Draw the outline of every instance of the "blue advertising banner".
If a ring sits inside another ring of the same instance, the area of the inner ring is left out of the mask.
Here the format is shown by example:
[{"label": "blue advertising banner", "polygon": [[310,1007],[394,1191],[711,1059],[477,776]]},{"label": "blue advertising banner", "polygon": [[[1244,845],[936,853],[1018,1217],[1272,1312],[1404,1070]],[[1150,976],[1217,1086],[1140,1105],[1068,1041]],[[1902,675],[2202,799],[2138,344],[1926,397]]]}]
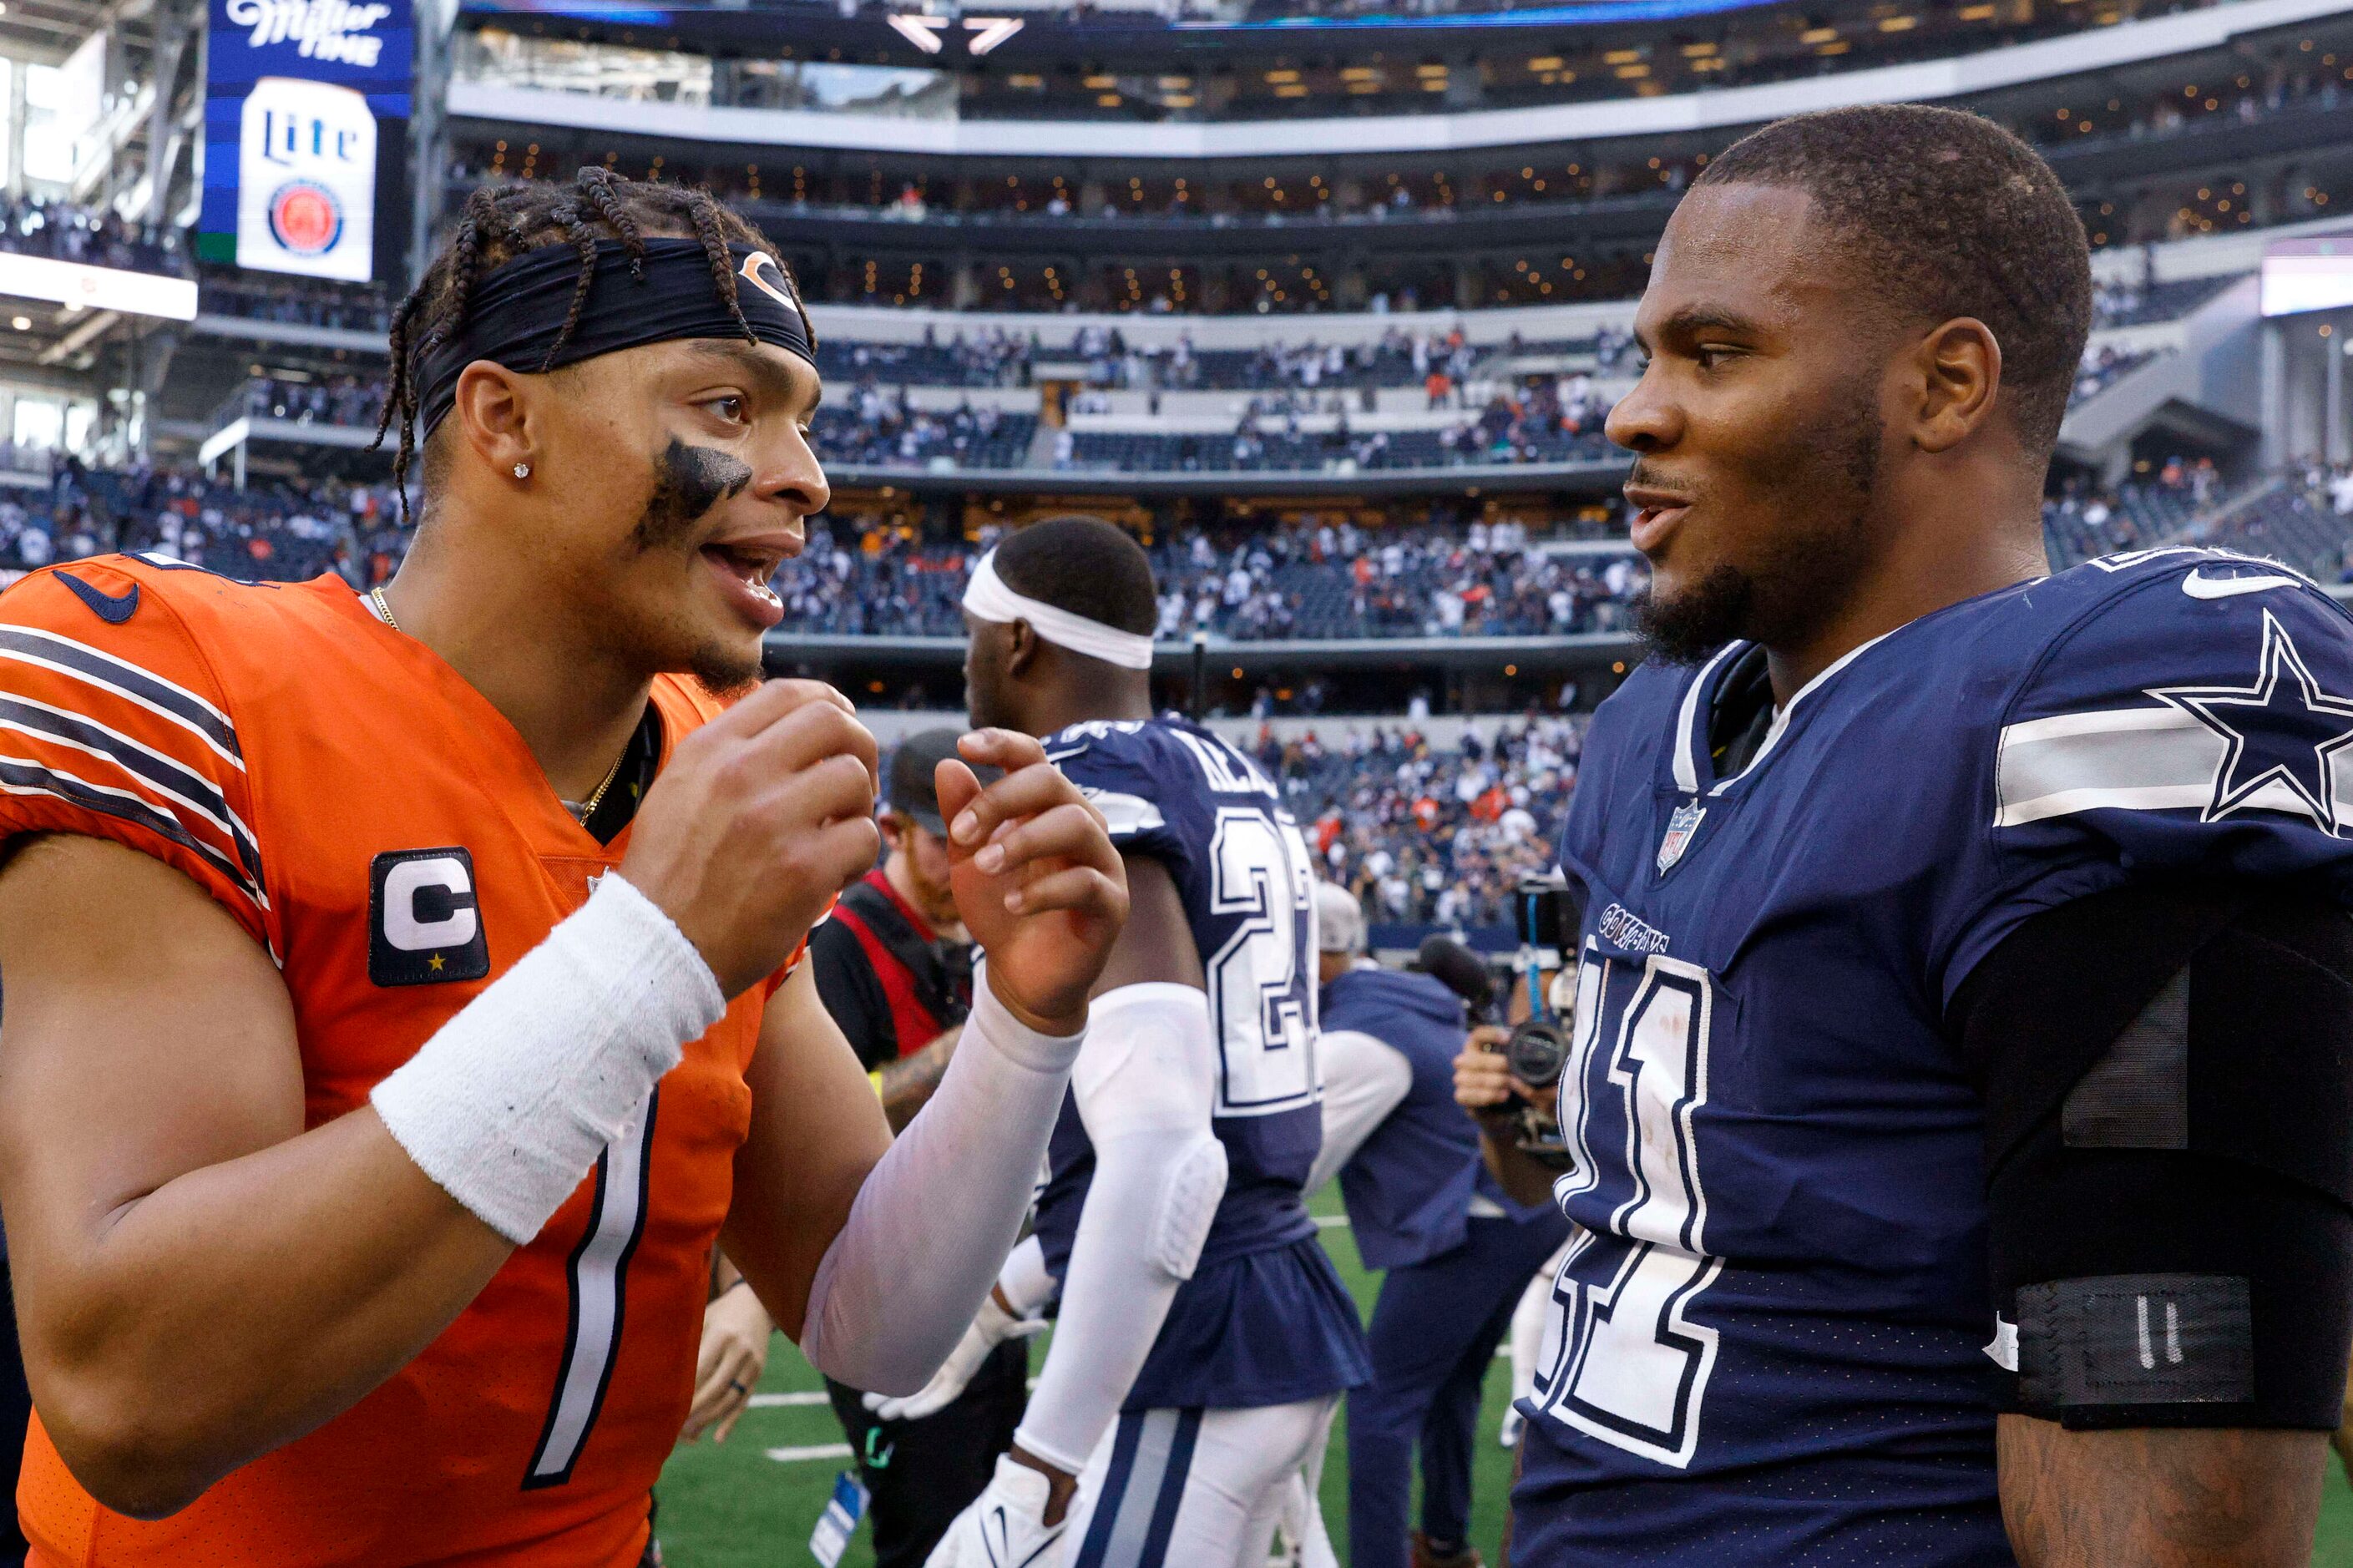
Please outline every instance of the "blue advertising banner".
[{"label": "blue advertising banner", "polygon": [[197,245],[199,258],[248,268],[358,281],[376,278],[380,206],[399,214],[415,67],[414,13],[408,0],[210,0],[205,181]]}]

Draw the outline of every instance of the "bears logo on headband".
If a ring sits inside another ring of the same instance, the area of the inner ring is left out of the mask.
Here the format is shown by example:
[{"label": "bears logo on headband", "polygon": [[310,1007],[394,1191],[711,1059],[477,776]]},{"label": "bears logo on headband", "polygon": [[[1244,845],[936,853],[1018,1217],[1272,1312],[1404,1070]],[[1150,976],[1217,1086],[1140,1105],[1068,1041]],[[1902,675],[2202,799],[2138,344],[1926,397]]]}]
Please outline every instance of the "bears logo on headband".
[{"label": "bears logo on headband", "polygon": [[[739,271],[739,276],[786,307],[797,311],[801,307],[793,295],[790,280],[773,257],[764,251],[752,251],[744,258]],[[776,279],[773,283],[762,276],[763,266]]]},{"label": "bears logo on headband", "polygon": [[754,339],[816,361],[807,318],[788,276],[773,254],[741,245],[731,245],[733,279],[752,287],[737,289],[734,308],[714,289],[709,254],[696,237],[662,237],[646,239],[633,250],[618,240],[599,240],[585,300],[578,298],[582,264],[569,245],[552,245],[533,249],[496,268],[475,284],[464,328],[448,341],[434,345],[416,368],[421,429],[428,437],[452,405],[456,384],[466,365],[480,358],[533,374],[644,344],[683,339]]}]

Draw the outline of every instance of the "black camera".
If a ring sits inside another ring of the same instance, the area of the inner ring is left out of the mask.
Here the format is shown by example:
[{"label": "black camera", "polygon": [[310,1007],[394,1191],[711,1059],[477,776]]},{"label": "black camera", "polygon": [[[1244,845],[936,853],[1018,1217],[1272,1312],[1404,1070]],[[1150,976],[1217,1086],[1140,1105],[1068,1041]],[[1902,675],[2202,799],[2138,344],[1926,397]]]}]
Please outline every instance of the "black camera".
[{"label": "black camera", "polygon": [[1535,1088],[1549,1088],[1561,1078],[1568,1052],[1568,1045],[1560,1026],[1547,1020],[1531,1019],[1520,1023],[1514,1030],[1504,1049],[1511,1070],[1516,1078]]},{"label": "black camera", "polygon": [[[1550,1089],[1561,1081],[1569,1053],[1568,1021],[1558,1016],[1546,1004],[1543,992],[1545,972],[1568,966],[1576,951],[1581,919],[1576,900],[1559,881],[1531,879],[1520,883],[1517,892],[1522,977],[1526,986],[1530,1016],[1514,1027],[1502,1048],[1513,1075],[1532,1089]],[[1524,1102],[1517,1109],[1518,1135],[1514,1142],[1521,1151],[1556,1169],[1568,1169],[1570,1159],[1557,1118]]]}]

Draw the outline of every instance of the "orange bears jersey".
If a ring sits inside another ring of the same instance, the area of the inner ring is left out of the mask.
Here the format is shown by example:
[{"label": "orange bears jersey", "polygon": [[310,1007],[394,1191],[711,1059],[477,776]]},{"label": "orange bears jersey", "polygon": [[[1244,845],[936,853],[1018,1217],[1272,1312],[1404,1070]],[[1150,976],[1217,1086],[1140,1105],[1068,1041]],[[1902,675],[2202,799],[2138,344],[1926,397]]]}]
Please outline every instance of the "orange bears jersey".
[{"label": "orange bears jersey", "polygon": [[[508,721],[426,646],[386,626],[339,580],[249,586],[159,558],[111,556],[37,572],[0,597],[0,836],[46,830],[106,837],[159,858],[197,881],[276,958],[297,1017],[309,1126],[339,1117],[587,897],[590,880],[619,863],[628,837],[603,846],[574,821]],[[772,984],[745,993],[660,1082],[634,1131],[613,1143],[566,1205],[414,1363],[334,1421],[230,1475],[177,1516],[145,1523],[109,1511],[75,1483],[35,1419],[17,1496],[35,1563],[52,1568],[473,1564],[631,1568],[648,1539],[649,1493],[687,1413],[712,1247],[732,1197],[732,1160],[749,1126],[745,1077]],[[720,704],[682,678],[654,683],[665,760],[678,737],[717,713]]]}]

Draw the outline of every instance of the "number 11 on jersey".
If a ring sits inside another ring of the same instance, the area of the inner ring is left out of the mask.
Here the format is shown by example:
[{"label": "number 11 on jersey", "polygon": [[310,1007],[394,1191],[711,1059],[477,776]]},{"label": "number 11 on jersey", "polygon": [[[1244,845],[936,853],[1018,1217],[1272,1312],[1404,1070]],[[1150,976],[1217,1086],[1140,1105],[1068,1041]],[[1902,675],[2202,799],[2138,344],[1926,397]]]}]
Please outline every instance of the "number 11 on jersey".
[{"label": "number 11 on jersey", "polygon": [[[1676,1468],[1687,1467],[1696,1447],[1702,1407],[1716,1350],[1715,1331],[1688,1321],[1689,1306],[1715,1279],[1723,1264],[1704,1252],[1706,1205],[1694,1121],[1706,1099],[1714,988],[1704,968],[1652,954],[1639,973],[1588,952],[1580,979],[1577,1038],[1562,1085],[1561,1120],[1585,1168],[1567,1180],[1575,1194],[1613,1203],[1602,1225],[1580,1230],[1556,1285],[1536,1396],[1543,1409],[1606,1443]],[[1610,1141],[1607,1117],[1596,1123],[1602,1099],[1622,1112],[1623,1138]]]}]

